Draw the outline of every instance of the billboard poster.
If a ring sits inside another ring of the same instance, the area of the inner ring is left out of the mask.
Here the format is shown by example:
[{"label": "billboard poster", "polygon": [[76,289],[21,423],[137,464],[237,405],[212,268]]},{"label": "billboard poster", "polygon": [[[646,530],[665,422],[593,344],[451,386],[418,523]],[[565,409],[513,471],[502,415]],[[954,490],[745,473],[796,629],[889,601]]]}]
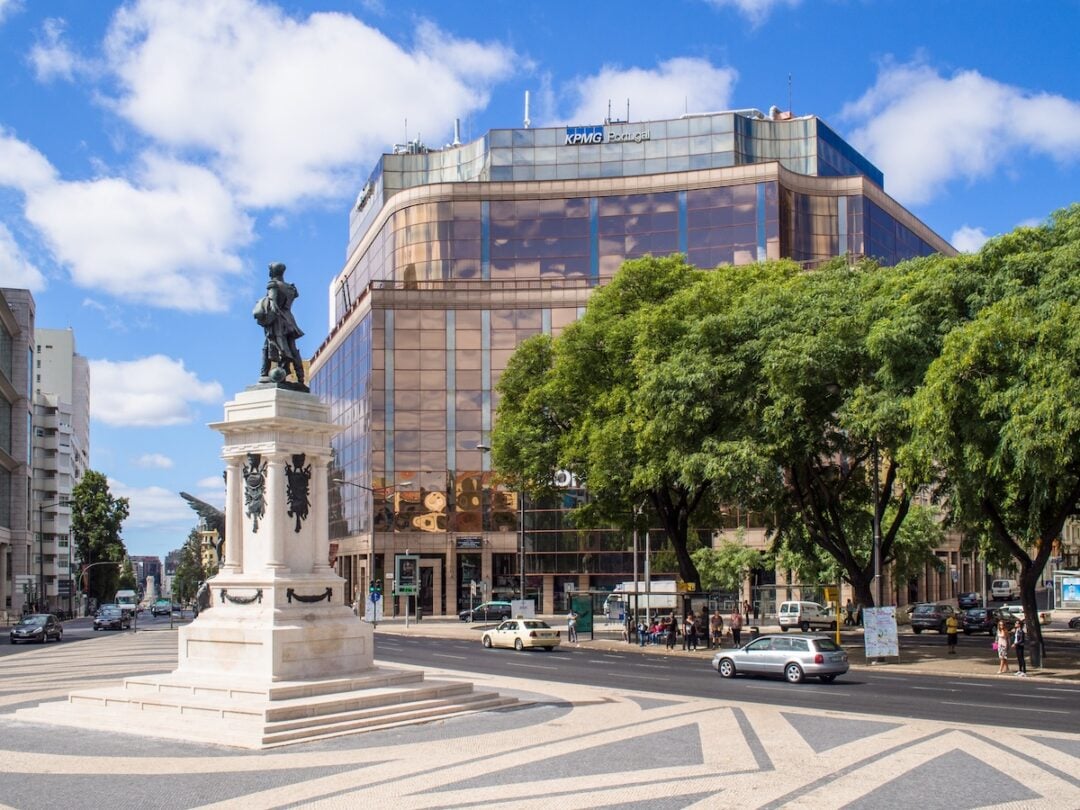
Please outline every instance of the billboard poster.
[{"label": "billboard poster", "polygon": [[1066,606],[1080,607],[1080,577],[1063,577],[1061,580],[1061,600],[1063,604],[1068,603],[1073,603]]},{"label": "billboard poster", "polygon": [[865,654],[867,658],[890,657],[899,657],[897,629],[895,614],[896,606],[886,606],[879,608],[864,608],[863,615]]},{"label": "billboard poster", "polygon": [[419,557],[415,555],[400,555],[395,558],[396,567],[395,576],[396,593],[400,595],[411,595],[416,593],[418,587]]}]

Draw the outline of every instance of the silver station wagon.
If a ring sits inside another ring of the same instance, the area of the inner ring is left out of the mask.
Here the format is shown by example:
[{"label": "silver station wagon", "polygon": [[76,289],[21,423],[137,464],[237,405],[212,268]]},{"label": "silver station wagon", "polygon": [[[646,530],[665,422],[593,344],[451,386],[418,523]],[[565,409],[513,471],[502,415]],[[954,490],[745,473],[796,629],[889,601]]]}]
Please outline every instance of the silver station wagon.
[{"label": "silver station wagon", "polygon": [[830,683],[839,675],[846,673],[849,668],[848,654],[831,638],[824,635],[793,636],[775,635],[765,635],[748,643],[743,648],[718,652],[713,659],[712,666],[722,677],[730,678],[738,674],[773,675],[781,676],[791,683],[798,684],[806,677],[817,677],[824,683]]}]

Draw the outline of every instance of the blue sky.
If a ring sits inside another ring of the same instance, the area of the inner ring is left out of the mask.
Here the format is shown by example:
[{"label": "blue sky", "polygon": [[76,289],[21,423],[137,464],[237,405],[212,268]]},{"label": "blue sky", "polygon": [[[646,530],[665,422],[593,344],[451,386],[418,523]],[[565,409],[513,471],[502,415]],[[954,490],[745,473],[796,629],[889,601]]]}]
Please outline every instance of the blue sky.
[{"label": "blue sky", "polygon": [[441,2],[194,0],[0,0],[0,285],[31,288],[40,327],[71,328],[92,369],[91,466],[107,475],[114,493],[132,499],[124,536],[130,553],[163,555],[183,542],[196,517],[176,494],[182,490],[222,503],[220,437],[205,425],[221,418],[223,402],[257,378],[262,334],[250,315],[272,261],[284,261],[302,294],[294,309],[304,331],[300,350],[309,357],[327,333],[327,284],[344,262],[349,206],[380,153],[409,136],[435,146],[451,141],[456,117],[469,140],[491,128],[521,126],[524,92],[530,91],[533,126],[601,123],[608,110],[640,121],[712,109],[789,107],[797,114],[817,114],[885,171],[885,190],[960,249],[976,249],[987,237],[1042,220],[1052,211],[1076,201],[1080,178],[1080,65],[1077,57],[1078,3],[891,0],[679,0],[605,3]]}]

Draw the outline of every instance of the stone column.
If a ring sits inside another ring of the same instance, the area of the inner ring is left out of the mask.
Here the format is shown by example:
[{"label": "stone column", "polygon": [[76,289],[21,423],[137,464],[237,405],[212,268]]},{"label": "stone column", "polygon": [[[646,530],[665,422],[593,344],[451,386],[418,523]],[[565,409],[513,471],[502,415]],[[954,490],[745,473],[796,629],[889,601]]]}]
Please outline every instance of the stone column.
[{"label": "stone column", "polygon": [[266,547],[268,555],[265,567],[272,569],[284,569],[288,567],[285,561],[284,532],[278,530],[285,517],[284,513],[287,506],[286,500],[281,494],[285,492],[286,482],[284,471],[284,454],[277,453],[266,457],[267,471],[265,485],[267,509],[259,527],[260,532],[266,532],[271,541]]},{"label": "stone column", "polygon": [[226,476],[225,541],[225,556],[223,569],[231,573],[240,573],[243,569],[243,488],[242,473],[243,457],[234,456],[227,459]]},{"label": "stone column", "polygon": [[[324,458],[312,459],[312,475],[310,481],[310,493],[311,513],[309,517],[314,526],[320,527],[328,525],[328,502],[326,489],[327,473],[327,464]],[[312,574],[327,576],[334,573],[329,563],[329,550],[330,546],[328,532],[316,530]],[[345,604],[351,604],[352,594],[346,593]]]}]

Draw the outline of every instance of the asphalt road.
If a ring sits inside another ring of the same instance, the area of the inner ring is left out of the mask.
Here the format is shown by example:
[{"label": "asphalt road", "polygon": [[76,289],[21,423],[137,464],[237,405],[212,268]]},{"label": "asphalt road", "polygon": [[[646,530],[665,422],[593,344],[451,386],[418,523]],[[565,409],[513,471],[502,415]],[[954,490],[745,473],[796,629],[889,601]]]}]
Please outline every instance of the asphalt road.
[{"label": "asphalt road", "polygon": [[826,711],[843,711],[895,717],[932,719],[961,724],[974,723],[1075,733],[1080,725],[1080,686],[1013,677],[962,679],[952,676],[877,674],[870,670],[852,670],[831,685],[809,682],[794,686],[780,680],[740,676],[734,679],[721,679],[707,661],[676,656],[648,655],[564,647],[551,652],[484,649],[478,641],[424,638],[376,634],[376,656],[382,661],[473,672],[679,695],[782,705]]},{"label": "asphalt road", "polygon": [[[93,637],[132,632],[131,630],[123,631],[94,631],[91,618],[71,619],[64,622],[63,644],[73,643]],[[170,616],[152,617],[147,611],[138,615],[136,632],[140,629],[167,629],[170,625]],[[4,635],[0,636],[0,656],[10,655],[29,648],[38,648],[42,645],[29,643],[8,644],[7,630],[3,630]],[[191,619],[191,612],[186,612],[183,621],[173,618],[173,626],[178,626],[182,623],[188,623]],[[53,641],[48,644],[57,643]]]}]

